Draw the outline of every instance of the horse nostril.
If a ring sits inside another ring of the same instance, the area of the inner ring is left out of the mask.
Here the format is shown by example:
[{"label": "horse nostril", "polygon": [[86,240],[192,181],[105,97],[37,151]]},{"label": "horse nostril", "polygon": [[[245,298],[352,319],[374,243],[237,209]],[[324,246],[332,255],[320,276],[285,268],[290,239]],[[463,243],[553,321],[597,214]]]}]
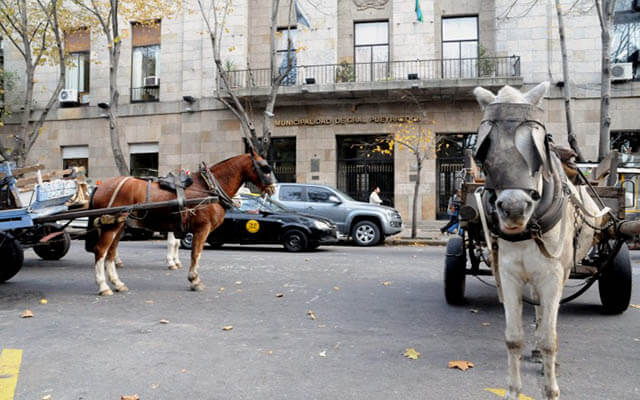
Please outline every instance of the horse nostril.
[{"label": "horse nostril", "polygon": [[502,209],[503,203],[502,201],[498,201],[497,200],[496,205],[498,208]]},{"label": "horse nostril", "polygon": [[526,201],[525,203],[526,209],[529,209],[532,205],[533,203],[530,201]]}]

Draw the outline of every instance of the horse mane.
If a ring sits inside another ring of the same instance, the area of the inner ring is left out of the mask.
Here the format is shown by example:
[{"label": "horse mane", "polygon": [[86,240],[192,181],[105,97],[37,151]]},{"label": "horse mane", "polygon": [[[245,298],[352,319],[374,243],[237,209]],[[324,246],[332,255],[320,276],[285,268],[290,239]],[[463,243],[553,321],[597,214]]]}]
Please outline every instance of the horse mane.
[{"label": "horse mane", "polygon": [[501,88],[492,103],[508,103],[525,104],[529,104],[529,103],[522,92],[510,86],[507,85]]}]

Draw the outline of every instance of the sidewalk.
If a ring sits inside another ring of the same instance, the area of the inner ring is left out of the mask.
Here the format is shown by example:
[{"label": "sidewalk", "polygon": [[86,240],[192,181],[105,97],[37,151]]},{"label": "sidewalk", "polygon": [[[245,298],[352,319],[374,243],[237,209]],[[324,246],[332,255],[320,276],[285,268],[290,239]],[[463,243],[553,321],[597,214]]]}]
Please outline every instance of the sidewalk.
[{"label": "sidewalk", "polygon": [[385,240],[385,245],[395,245],[393,246],[402,245],[441,246],[446,246],[448,238],[455,235],[437,235],[423,236],[419,235],[414,239],[405,236],[401,234],[394,236],[390,237]]}]

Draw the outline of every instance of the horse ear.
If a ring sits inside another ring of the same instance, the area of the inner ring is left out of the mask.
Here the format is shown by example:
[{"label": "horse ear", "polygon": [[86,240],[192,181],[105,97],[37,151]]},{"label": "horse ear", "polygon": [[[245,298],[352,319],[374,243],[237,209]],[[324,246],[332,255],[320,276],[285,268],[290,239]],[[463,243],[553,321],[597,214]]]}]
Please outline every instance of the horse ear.
[{"label": "horse ear", "polygon": [[546,81],[539,84],[535,87],[524,94],[525,99],[531,104],[536,105],[541,101],[549,86],[549,82]]},{"label": "horse ear", "polygon": [[485,106],[491,103],[495,100],[496,97],[492,92],[481,87],[476,87],[473,92],[480,106],[484,109]]},{"label": "horse ear", "polygon": [[532,128],[531,134],[534,144],[535,148],[540,159],[544,167],[545,171],[545,175],[548,176],[553,172],[553,167],[549,150],[549,145],[546,139],[546,134],[544,130],[538,126]]}]

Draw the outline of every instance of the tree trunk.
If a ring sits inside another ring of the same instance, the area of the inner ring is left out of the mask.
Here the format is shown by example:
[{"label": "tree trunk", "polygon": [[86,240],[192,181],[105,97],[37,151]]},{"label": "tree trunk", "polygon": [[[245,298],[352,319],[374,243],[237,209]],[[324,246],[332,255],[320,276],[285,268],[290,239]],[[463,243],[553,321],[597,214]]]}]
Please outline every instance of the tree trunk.
[{"label": "tree trunk", "polygon": [[575,133],[573,130],[571,104],[571,93],[568,60],[566,45],[566,39],[565,35],[564,22],[560,0],[555,0],[558,22],[558,30],[559,34],[562,60],[563,76],[563,83],[564,81],[563,91],[567,128],[568,142],[571,147],[576,153],[578,162],[584,162],[583,158],[579,148]]},{"label": "tree trunk", "polygon": [[605,22],[604,28],[601,31],[602,50],[601,57],[602,66],[601,83],[601,94],[599,148],[598,160],[604,159],[610,151],[610,129],[611,119],[609,113],[611,84],[610,83],[610,35],[609,31],[610,23],[610,17],[607,10],[607,7],[603,5],[603,22]]},{"label": "tree trunk", "polygon": [[[118,169],[119,174],[125,176],[130,175],[130,171],[122,151],[120,143],[118,124],[118,108],[119,94],[117,84],[117,74],[120,55],[120,41],[113,40],[113,47],[110,51],[110,106],[108,111],[110,136],[111,146],[114,157],[115,164]],[[118,34],[114,32],[114,37]]]},{"label": "tree trunk", "polygon": [[34,67],[31,63],[31,58],[29,54],[26,58],[27,62],[25,76],[26,82],[26,87],[21,126],[19,137],[16,137],[16,147],[14,157],[17,167],[22,167],[26,164],[27,149],[26,149],[30,131],[30,119],[32,110],[33,102],[34,78]]},{"label": "tree trunk", "polygon": [[416,152],[417,168],[417,172],[413,195],[412,216],[411,238],[414,239],[417,237],[417,224],[418,204],[419,190],[421,181],[422,161],[420,158],[420,154]]}]

